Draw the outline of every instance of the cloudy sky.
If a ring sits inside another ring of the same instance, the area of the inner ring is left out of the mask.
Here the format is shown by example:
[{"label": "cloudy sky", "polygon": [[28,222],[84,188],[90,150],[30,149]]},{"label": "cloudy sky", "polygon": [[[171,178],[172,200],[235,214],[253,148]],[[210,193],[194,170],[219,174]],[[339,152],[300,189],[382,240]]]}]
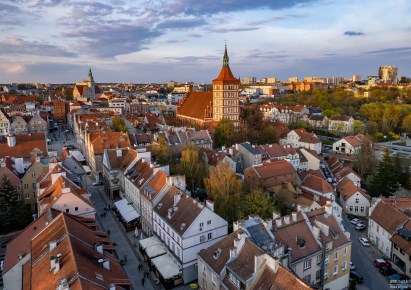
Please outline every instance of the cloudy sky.
[{"label": "cloudy sky", "polygon": [[227,42],[231,68],[236,77],[254,76],[258,78],[274,76],[283,81],[291,76],[321,76],[377,75],[379,65],[393,65],[399,67],[399,75],[411,76],[411,0],[253,0],[103,0],[99,1],[45,0],[0,0],[0,83],[17,82],[46,82],[57,83],[82,81],[87,77],[88,67],[92,68],[96,82],[165,82],[169,80],[181,81],[210,82],[220,71],[225,40]]}]

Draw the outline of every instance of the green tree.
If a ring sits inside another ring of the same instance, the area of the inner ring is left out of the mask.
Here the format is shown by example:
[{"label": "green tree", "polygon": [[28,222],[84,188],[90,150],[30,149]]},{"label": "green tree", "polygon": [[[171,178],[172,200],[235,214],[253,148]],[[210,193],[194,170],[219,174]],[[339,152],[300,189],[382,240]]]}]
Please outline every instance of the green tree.
[{"label": "green tree", "polygon": [[274,205],[272,199],[268,193],[264,193],[262,189],[253,189],[251,192],[242,196],[240,209],[241,211],[241,217],[244,218],[252,214],[254,214],[264,219],[267,219],[271,217],[274,210]]},{"label": "green tree", "polygon": [[115,115],[117,116],[112,117],[112,125],[114,130],[118,132],[122,132],[126,133],[127,132],[127,128],[124,121],[121,117],[122,116]]},{"label": "green tree", "polygon": [[364,126],[364,129],[365,133],[371,136],[374,136],[378,131],[378,123],[374,121],[367,121]]},{"label": "green tree", "polygon": [[29,224],[32,220],[32,214],[29,206],[26,206],[23,202],[18,200],[17,191],[15,187],[9,180],[6,175],[3,175],[2,182],[0,186],[0,233],[2,234],[7,233],[14,230],[18,230],[23,228]]},{"label": "green tree", "polygon": [[229,147],[233,144],[235,135],[235,129],[234,124],[231,120],[227,119],[220,120],[216,127],[214,133],[214,147],[220,147],[224,145],[225,146]]},{"label": "green tree", "polygon": [[389,149],[386,149],[383,158],[378,164],[376,172],[371,176],[369,187],[369,191],[371,195],[377,197],[381,195],[387,197],[393,194],[399,187],[398,181],[398,177],[396,173],[396,166],[394,161],[390,155]]},{"label": "green tree", "polygon": [[409,114],[403,119],[402,124],[402,130],[406,132],[407,133],[411,133],[411,114]]},{"label": "green tree", "polygon": [[242,187],[241,180],[230,169],[228,163],[220,163],[215,167],[210,167],[209,177],[204,179],[206,190],[209,196],[214,203],[216,213],[225,219],[231,227],[233,221],[237,220],[239,217],[239,213],[240,195]]},{"label": "green tree", "polygon": [[207,165],[202,157],[202,153],[192,144],[184,147],[181,153],[180,163],[176,166],[179,173],[185,175],[186,181],[187,189],[192,192],[196,192],[198,188],[204,188],[204,179],[207,175]]},{"label": "green tree", "polygon": [[171,159],[171,152],[166,140],[164,137],[160,136],[157,142],[153,142],[152,145],[152,150],[154,159],[155,157],[156,162],[162,165],[167,165],[170,163]]},{"label": "green tree", "polygon": [[398,106],[392,105],[394,104],[388,104],[385,109],[383,113],[382,120],[382,132],[387,132],[391,131],[396,130],[400,122],[401,118],[401,111]]},{"label": "green tree", "polygon": [[354,120],[353,127],[354,134],[358,134],[363,132],[364,130],[364,124],[359,120]]}]

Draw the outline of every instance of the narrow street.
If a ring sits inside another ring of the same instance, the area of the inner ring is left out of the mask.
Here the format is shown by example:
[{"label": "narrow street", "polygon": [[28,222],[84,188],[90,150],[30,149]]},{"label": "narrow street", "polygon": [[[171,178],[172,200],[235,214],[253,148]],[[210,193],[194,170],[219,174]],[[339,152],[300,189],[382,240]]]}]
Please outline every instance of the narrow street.
[{"label": "narrow street", "polygon": [[[110,241],[116,243],[116,249],[119,259],[124,259],[126,256],[127,262],[123,267],[127,275],[132,281],[133,289],[161,289],[161,287],[156,285],[150,272],[150,277],[145,279],[144,287],[142,283],[143,273],[138,271],[138,266],[143,260],[141,255],[138,251],[138,238],[134,239],[134,233],[126,233],[124,228],[112,211],[108,210],[105,216],[100,217],[100,214],[105,212],[104,208],[110,203],[104,192],[103,186],[98,186],[98,187],[89,185],[88,189],[91,196],[91,201],[94,203],[96,211],[96,221],[100,228],[105,231],[110,230]],[[88,184],[91,184],[90,180]]]},{"label": "narrow street", "polygon": [[386,277],[380,273],[378,268],[373,265],[373,261],[377,258],[381,258],[382,256],[372,243],[369,248],[364,246],[358,241],[359,237],[367,237],[367,230],[361,232],[356,230],[353,225],[347,218],[345,214],[343,216],[343,227],[351,233],[352,246],[351,261],[354,263],[356,267],[355,271],[361,274],[364,278],[364,283],[357,285],[357,290],[379,290],[390,289],[390,286],[387,277]]}]

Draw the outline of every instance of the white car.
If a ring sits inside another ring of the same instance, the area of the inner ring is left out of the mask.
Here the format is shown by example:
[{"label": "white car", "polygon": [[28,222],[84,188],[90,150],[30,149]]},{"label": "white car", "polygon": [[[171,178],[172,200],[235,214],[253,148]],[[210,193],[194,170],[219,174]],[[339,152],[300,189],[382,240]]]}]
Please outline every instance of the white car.
[{"label": "white car", "polygon": [[362,223],[360,219],[356,218],[355,218],[351,220],[351,223],[355,225],[359,223]]},{"label": "white car", "polygon": [[370,244],[367,238],[361,237],[359,239],[360,243],[364,246],[370,246]]},{"label": "white car", "polygon": [[364,224],[360,223],[359,223],[355,225],[355,229],[359,231],[362,231],[366,229],[366,226]]},{"label": "white car", "polygon": [[355,270],[356,268],[355,264],[354,263],[350,261],[350,270]]},{"label": "white car", "polygon": [[91,185],[95,186],[99,186],[103,184],[101,181],[96,181],[98,182],[95,182]]}]

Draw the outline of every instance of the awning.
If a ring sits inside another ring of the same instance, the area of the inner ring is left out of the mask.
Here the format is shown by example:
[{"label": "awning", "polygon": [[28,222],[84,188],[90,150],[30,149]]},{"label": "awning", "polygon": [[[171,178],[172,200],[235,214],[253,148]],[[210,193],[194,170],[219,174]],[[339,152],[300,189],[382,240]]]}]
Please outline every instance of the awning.
[{"label": "awning", "polygon": [[125,198],[114,203],[115,206],[118,210],[123,219],[127,222],[129,222],[136,219],[140,216],[136,211],[129,203]]},{"label": "awning", "polygon": [[169,279],[179,275],[180,274],[180,270],[177,264],[167,255],[162,255],[151,260],[151,261],[156,268],[164,279]]},{"label": "awning", "polygon": [[149,238],[139,240],[140,247],[144,250],[149,247],[156,245],[161,244],[161,243],[157,237],[153,236],[151,237],[147,237]]},{"label": "awning", "polygon": [[149,259],[152,259],[159,256],[166,254],[166,251],[162,245],[153,245],[155,246],[151,246],[145,249],[146,254]]}]

